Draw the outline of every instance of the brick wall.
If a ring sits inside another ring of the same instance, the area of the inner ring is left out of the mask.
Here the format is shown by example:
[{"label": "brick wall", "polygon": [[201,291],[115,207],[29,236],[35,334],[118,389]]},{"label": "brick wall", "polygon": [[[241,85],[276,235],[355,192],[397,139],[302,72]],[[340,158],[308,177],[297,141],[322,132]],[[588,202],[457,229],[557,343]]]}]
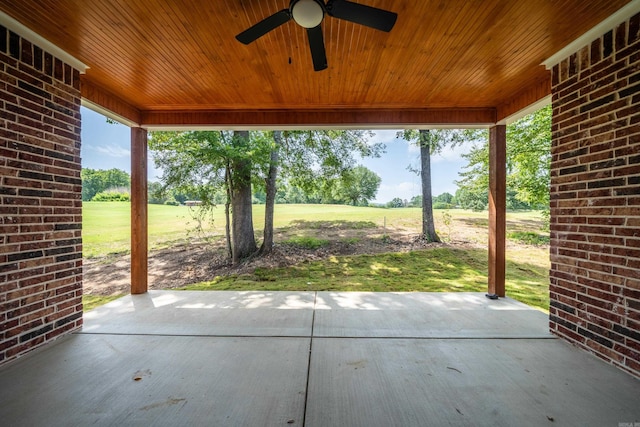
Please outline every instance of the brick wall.
[{"label": "brick wall", "polygon": [[0,326],[0,363],[4,363],[40,345],[81,326],[82,320],[82,278],[80,144],[80,84],[78,71],[0,25]]},{"label": "brick wall", "polygon": [[551,214],[550,329],[556,334],[635,375],[640,377],[640,15],[637,15],[554,66],[552,73],[553,117],[553,132],[551,178]]}]

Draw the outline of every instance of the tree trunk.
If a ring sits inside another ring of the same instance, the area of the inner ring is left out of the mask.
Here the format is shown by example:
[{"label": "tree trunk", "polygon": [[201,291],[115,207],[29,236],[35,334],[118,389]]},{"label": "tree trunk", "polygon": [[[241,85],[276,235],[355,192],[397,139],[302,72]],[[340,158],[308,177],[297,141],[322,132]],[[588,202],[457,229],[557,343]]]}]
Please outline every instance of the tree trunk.
[{"label": "tree trunk", "polygon": [[274,231],[273,227],[276,190],[276,181],[278,168],[279,154],[279,149],[282,144],[282,131],[274,131],[273,134],[274,142],[274,146],[270,154],[270,164],[267,178],[265,184],[266,189],[265,212],[265,221],[263,238],[263,242],[259,252],[262,254],[266,254],[270,253],[273,247],[273,243]]},{"label": "tree trunk", "polygon": [[421,160],[422,205],[422,233],[424,238],[429,242],[440,242],[440,238],[436,233],[435,229],[432,205],[431,170],[430,160],[431,148],[429,140],[429,130],[420,130],[420,135],[419,139]]},{"label": "tree trunk", "polygon": [[[232,162],[232,197],[231,201],[232,217],[233,265],[238,264],[242,259],[246,258],[255,253],[257,249],[253,227],[252,210],[251,171],[251,163],[247,160],[237,160]],[[233,138],[245,141],[238,141],[237,145],[245,145],[249,137],[248,131],[236,131]]]},{"label": "tree trunk", "polygon": [[230,170],[230,166],[228,162],[225,168],[225,184],[227,197],[225,203],[225,232],[227,251],[227,255],[229,260],[233,260],[233,248],[231,239],[230,216],[230,209],[232,197],[231,188],[232,188],[231,181]]}]

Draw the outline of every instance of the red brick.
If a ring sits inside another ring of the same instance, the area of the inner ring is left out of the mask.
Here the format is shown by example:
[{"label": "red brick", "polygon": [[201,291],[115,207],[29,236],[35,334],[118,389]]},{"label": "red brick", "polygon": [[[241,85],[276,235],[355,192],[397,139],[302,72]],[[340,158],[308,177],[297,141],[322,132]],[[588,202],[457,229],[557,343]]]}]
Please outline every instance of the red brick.
[{"label": "red brick", "polygon": [[640,374],[639,352],[632,347],[640,343],[623,335],[635,336],[640,326],[640,181],[640,116],[638,112],[640,71],[638,45],[626,45],[625,30],[634,28],[634,39],[639,31],[640,16],[635,16],[629,24],[624,23],[608,34],[554,67],[552,94],[554,105],[551,181],[551,264],[550,276],[551,316],[550,329],[555,333],[594,352],[597,356],[631,371],[636,375]]},{"label": "red brick", "polygon": [[[0,205],[0,296],[3,310],[0,314],[4,329],[0,336],[0,364],[8,361],[56,336],[79,327],[82,323],[81,318],[73,316],[73,312],[81,308],[81,262],[79,258],[81,245],[79,224],[81,220],[80,195],[80,111],[79,73],[41,49],[23,40],[21,53],[22,63],[0,52],[4,67],[0,67],[0,99],[3,127],[0,131],[0,174],[2,178],[2,199]],[[64,317],[49,323],[45,319],[57,311],[61,313],[69,313],[71,320],[58,324]],[[68,245],[58,246],[56,241],[69,241]],[[53,289],[45,290],[51,284],[58,284]]]}]

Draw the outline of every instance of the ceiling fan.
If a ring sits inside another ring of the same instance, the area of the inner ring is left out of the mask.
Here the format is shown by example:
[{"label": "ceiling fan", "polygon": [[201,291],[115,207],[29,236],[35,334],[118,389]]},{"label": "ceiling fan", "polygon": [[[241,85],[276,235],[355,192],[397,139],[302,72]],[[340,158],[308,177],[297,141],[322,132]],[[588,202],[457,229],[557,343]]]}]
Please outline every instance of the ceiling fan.
[{"label": "ceiling fan", "polygon": [[328,0],[325,5],[324,0],[291,0],[288,9],[281,10],[259,22],[236,36],[237,40],[247,45],[269,32],[292,19],[299,25],[306,29],[315,72],[320,71],[327,68],[327,61],[321,25],[325,14],[336,18],[345,20],[383,31],[388,32],[393,28],[397,18],[396,13],[356,3],[346,0]]}]

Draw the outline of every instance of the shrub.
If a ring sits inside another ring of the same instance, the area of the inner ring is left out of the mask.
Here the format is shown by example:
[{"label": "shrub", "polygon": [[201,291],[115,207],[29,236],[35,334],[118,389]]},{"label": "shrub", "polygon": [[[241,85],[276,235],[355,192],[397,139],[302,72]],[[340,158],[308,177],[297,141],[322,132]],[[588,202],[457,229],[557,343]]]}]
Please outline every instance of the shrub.
[{"label": "shrub", "polygon": [[130,202],[130,195],[127,189],[110,189],[103,192],[97,193],[90,201],[103,202],[117,201],[122,202]]},{"label": "shrub", "polygon": [[432,207],[434,208],[432,209],[450,209],[453,207],[450,203],[442,202],[434,202]]}]

